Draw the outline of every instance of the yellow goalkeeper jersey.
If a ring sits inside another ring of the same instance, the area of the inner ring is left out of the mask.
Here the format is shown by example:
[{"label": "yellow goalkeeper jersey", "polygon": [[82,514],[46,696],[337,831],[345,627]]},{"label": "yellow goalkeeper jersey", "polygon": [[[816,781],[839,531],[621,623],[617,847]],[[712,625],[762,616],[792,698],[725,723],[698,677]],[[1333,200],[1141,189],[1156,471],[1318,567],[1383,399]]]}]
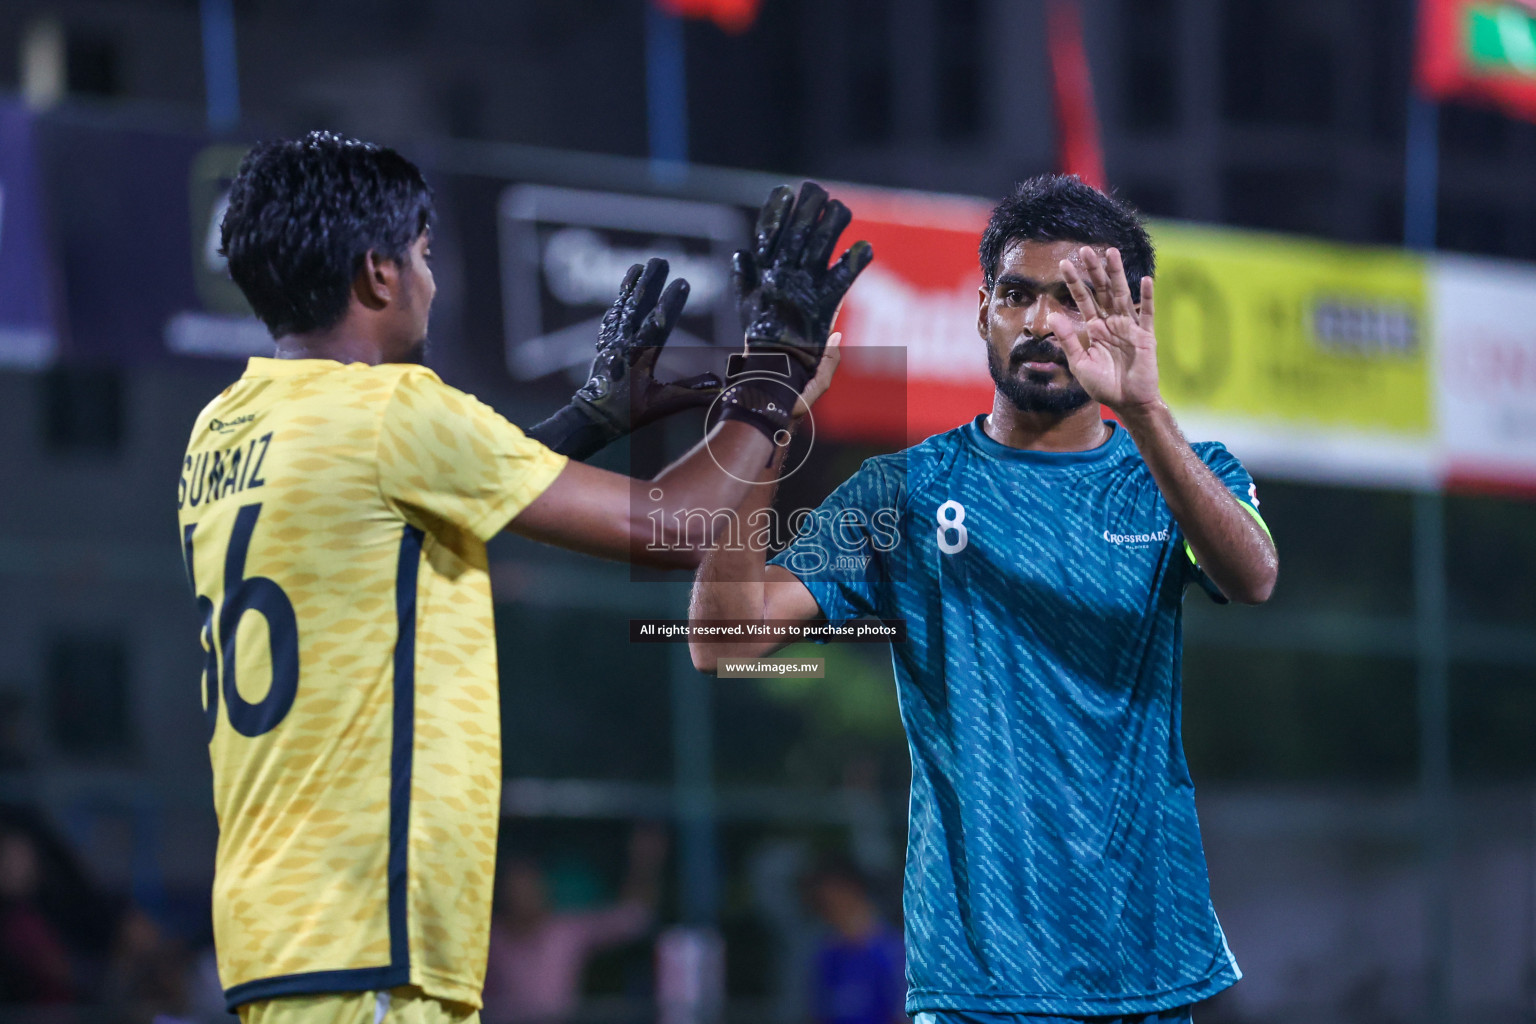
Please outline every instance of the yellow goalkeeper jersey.
[{"label": "yellow goalkeeper jersey", "polygon": [[201,617],[202,686],[220,830],[212,905],[219,972],[229,1006],[282,995],[420,986],[429,995],[479,1006],[486,959],[500,792],[498,681],[485,543],[552,483],[567,461],[423,367],[259,358],[197,417],[182,468],[177,498],[184,556]]}]

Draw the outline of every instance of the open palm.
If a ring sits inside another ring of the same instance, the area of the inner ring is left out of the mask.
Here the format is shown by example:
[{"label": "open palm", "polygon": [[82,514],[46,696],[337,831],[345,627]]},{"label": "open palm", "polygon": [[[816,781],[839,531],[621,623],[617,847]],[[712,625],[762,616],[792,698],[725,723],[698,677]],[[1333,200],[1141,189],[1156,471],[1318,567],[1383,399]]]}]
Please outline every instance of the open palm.
[{"label": "open palm", "polygon": [[1081,323],[1062,313],[1053,313],[1047,322],[1065,352],[1071,373],[1091,398],[1116,411],[1157,401],[1159,397],[1152,278],[1142,278],[1139,307],[1132,296],[1120,252],[1110,247],[1102,259],[1094,249],[1084,246],[1080,252],[1084,271],[1065,259],[1060,264],[1065,282],[1082,315]]}]

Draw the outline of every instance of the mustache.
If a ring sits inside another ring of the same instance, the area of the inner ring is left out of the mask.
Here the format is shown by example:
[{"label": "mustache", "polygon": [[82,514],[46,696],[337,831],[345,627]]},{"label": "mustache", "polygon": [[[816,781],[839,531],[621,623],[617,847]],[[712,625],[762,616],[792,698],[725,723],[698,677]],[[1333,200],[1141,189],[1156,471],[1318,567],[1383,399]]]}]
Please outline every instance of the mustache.
[{"label": "mustache", "polygon": [[1067,360],[1063,349],[1046,338],[1031,337],[1014,345],[1009,356],[1010,365],[1015,367],[1025,362],[1054,362],[1066,366]]}]

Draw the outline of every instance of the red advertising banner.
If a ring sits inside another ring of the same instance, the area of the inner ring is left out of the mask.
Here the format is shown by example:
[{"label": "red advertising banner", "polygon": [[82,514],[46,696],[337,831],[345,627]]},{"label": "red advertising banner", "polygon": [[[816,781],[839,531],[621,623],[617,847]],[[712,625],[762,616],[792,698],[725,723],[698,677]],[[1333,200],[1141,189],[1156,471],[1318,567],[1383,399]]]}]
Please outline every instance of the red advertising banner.
[{"label": "red advertising banner", "polygon": [[1084,42],[1081,12],[1075,0],[1052,0],[1047,9],[1047,34],[1057,134],[1058,169],[1063,173],[1076,175],[1095,188],[1104,189],[1107,181],[1089,64]]},{"label": "red advertising banner", "polygon": [[838,189],[836,193],[856,214],[842,239],[870,241],[876,258],[849,292],[838,321],[846,353],[835,384],[816,408],[816,430],[841,439],[910,443],[954,427],[991,408],[993,388],[977,327],[980,275],[977,248],[991,208],[981,201],[943,196]]},{"label": "red advertising banner", "polygon": [[657,7],[665,13],[681,17],[713,20],[722,30],[734,34],[740,34],[751,28],[759,12],[762,0],[655,0]]},{"label": "red advertising banner", "polygon": [[1428,96],[1438,100],[1464,99],[1491,103],[1513,117],[1536,121],[1536,0],[1420,0],[1417,75],[1419,86]]}]

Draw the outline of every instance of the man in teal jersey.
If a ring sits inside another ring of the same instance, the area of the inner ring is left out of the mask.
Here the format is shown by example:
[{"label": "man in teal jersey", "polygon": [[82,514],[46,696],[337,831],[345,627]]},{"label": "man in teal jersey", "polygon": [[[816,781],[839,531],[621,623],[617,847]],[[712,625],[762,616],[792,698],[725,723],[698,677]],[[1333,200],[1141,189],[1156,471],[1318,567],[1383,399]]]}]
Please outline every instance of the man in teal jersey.
[{"label": "man in teal jersey", "polygon": [[[1180,730],[1181,607],[1185,587],[1196,582],[1219,601],[1263,602],[1272,592],[1279,564],[1248,473],[1220,443],[1186,443],[1159,391],[1153,301],[1153,249],[1135,210],[1073,178],[1050,176],[1027,181],[997,207],[982,239],[978,326],[996,388],[991,412],[903,452],[871,459],[824,502],[793,544],[766,566],[763,551],[719,549],[704,557],[691,610],[696,619],[847,622],[867,615],[907,620],[908,640],[892,647],[899,701],[914,761],[905,896],[908,1010],[923,1024],[1039,1024],[1043,1020],[1188,1021],[1188,1006],[1232,984],[1240,975],[1214,913]],[[695,665],[713,672],[718,657],[765,655],[772,642],[700,642],[692,643]],[[744,521],[771,502],[775,474],[769,469],[740,513]]]}]

